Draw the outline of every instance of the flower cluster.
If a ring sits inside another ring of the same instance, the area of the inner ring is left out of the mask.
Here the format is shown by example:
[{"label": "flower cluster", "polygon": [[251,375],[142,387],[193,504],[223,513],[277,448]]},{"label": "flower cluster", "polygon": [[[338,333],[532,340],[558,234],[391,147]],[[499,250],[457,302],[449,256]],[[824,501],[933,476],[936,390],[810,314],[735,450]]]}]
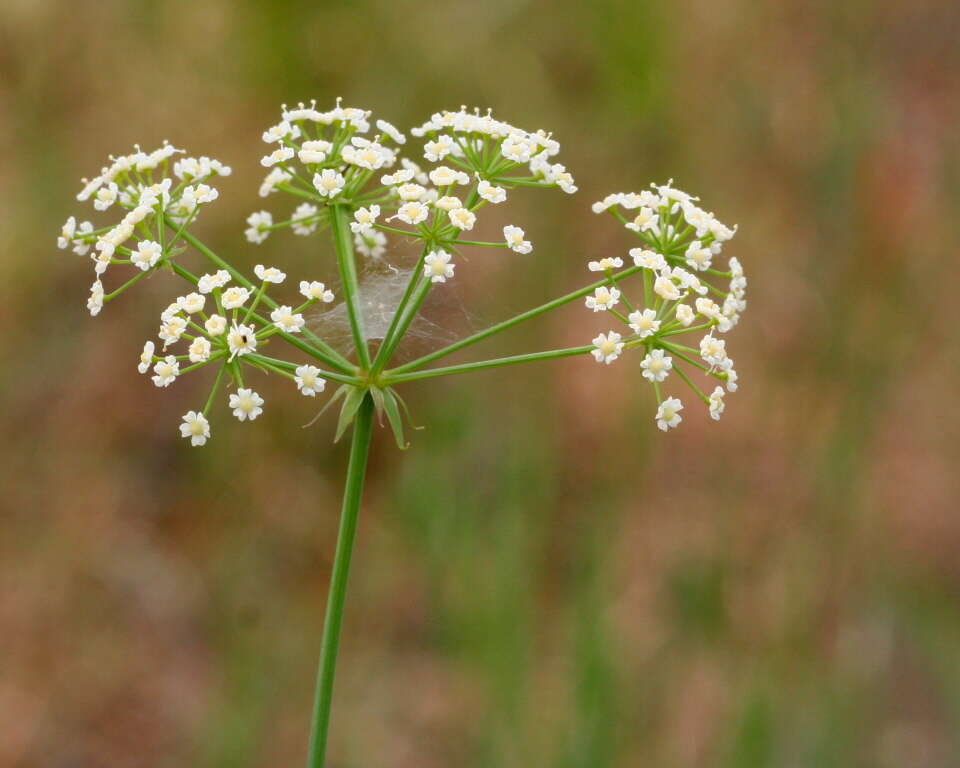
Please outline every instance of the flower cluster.
[{"label": "flower cluster", "polygon": [[[603,332],[594,339],[592,353],[597,362],[611,364],[626,350],[640,348],[645,354],[640,363],[643,377],[653,384],[658,402],[656,425],[664,431],[679,425],[684,404],[676,397],[663,398],[660,385],[675,372],[708,407],[711,418],[719,419],[724,409],[724,394],[737,390],[737,372],[721,336],[735,326],[746,307],[746,278],[736,257],[727,258],[725,270],[716,263],[723,255],[723,245],[737,233],[696,204],[698,199],[671,186],[672,182],[637,193],[615,193],[592,205],[595,213],[607,212],[638,237],[642,244],[628,251],[634,266],[618,272],[625,265],[622,257],[608,257],[588,263],[588,270],[606,275],[584,302],[594,312],[604,311],[618,319],[628,330]],[[640,271],[643,278],[643,303],[632,303],[622,291],[622,279]],[[683,369],[682,364],[691,366],[717,382],[711,393],[706,395]],[[690,333],[702,335],[696,348],[682,344],[678,338]],[[714,284],[727,280],[725,288]]]},{"label": "flower cluster", "polygon": [[[129,286],[166,263],[185,227],[198,217],[201,207],[217,199],[219,192],[207,183],[216,177],[230,175],[231,168],[210,157],[177,157],[185,153],[166,142],[159,149],[148,153],[135,146],[134,153],[110,158],[110,163],[93,179],[82,179],[84,185],[76,199],[82,202],[90,200],[97,211],[105,212],[115,207],[125,212],[118,223],[96,229],[90,221],[79,222],[71,215],[64,224],[57,242],[59,249],[70,248],[80,256],[90,255],[94,265],[95,278],[87,304],[91,315],[98,315],[104,304],[121,293]],[[140,272],[111,294],[105,293],[102,279],[109,266],[118,264],[131,266]]]},{"label": "flower cluster", "polygon": [[[329,224],[331,205],[348,205],[354,214],[350,227],[356,251],[366,257],[379,260],[386,251],[388,233],[423,241],[422,274],[436,283],[453,277],[452,257],[460,246],[499,247],[525,255],[533,249],[522,228],[511,224],[502,229],[502,241],[465,241],[462,234],[474,230],[481,207],[505,203],[509,191],[519,186],[557,187],[569,193],[577,191],[573,178],[564,166],[551,161],[559,151],[559,143],[543,131],[531,133],[476,111],[435,113],[428,122],[411,130],[412,136],[423,140],[422,157],[434,168],[400,155],[408,137],[382,119],[372,122],[370,112],[338,105],[331,111],[319,111],[314,104],[282,109],[282,120],[263,133],[263,140],[272,147],[260,162],[270,170],[260,189],[262,197],[279,190],[304,199],[288,219],[275,222],[270,211],[258,211],[249,216],[246,236],[252,243],[262,243],[275,228],[290,227],[295,234],[308,235]],[[436,272],[435,263],[440,257],[448,267]]]}]

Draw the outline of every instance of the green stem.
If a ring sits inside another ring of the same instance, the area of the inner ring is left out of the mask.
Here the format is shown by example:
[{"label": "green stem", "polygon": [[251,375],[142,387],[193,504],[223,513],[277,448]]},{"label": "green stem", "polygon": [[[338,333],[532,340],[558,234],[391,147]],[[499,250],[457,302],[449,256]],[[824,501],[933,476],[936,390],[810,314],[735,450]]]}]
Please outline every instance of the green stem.
[{"label": "green stem", "polygon": [[424,259],[429,252],[429,246],[425,246],[421,253],[420,257],[410,276],[406,289],[394,313],[389,327],[381,342],[380,346],[373,362],[372,371],[375,374],[382,370],[389,360],[388,355],[403,314],[416,289],[418,282],[422,275]]},{"label": "green stem", "polygon": [[391,386],[398,383],[475,371],[549,359],[568,357],[589,353],[594,348],[593,344],[585,346],[518,355],[483,361],[443,367],[408,373],[395,373],[400,368],[385,372],[381,380],[385,386]]},{"label": "green stem", "polygon": [[340,273],[343,284],[344,297],[357,354],[361,367],[369,370],[370,358],[364,331],[358,290],[358,282],[353,252],[353,244],[347,216],[347,208],[342,205],[332,205],[331,210],[331,222]]},{"label": "green stem", "polygon": [[[255,285],[243,275],[188,232],[184,231],[181,235],[183,239],[214,264],[220,268],[224,269],[241,285],[255,291]],[[307,329],[304,329],[304,336],[310,340],[325,356],[325,362],[332,367],[346,374],[352,374],[355,368],[338,352],[321,339]],[[268,296],[264,296],[263,301],[274,310],[279,305]],[[290,341],[289,335],[284,335],[285,340]]]},{"label": "green stem", "polygon": [[[492,326],[441,349],[393,369],[393,374],[413,370],[485,339],[518,324],[583,297],[600,287],[608,283],[609,278],[605,277],[600,280],[576,291],[546,303],[514,317]],[[644,268],[635,266],[621,271],[614,276],[616,280],[621,280],[642,270]]]},{"label": "green stem", "polygon": [[326,612],[314,706],[308,761],[308,768],[324,768],[335,671],[348,576],[356,530],[372,429],[373,401],[368,392],[361,404],[355,420],[338,536]]}]

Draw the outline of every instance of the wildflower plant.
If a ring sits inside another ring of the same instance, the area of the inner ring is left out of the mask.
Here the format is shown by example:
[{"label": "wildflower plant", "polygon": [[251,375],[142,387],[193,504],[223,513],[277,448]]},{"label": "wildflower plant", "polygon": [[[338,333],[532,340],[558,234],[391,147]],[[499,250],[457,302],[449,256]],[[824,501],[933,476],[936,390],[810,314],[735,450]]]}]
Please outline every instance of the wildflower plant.
[{"label": "wildflower plant", "polygon": [[[502,249],[508,259],[523,258],[534,249],[524,229],[511,223],[492,239],[482,239],[484,208],[503,205],[520,186],[577,192],[572,174],[556,161],[561,145],[547,132],[523,130],[475,109],[436,113],[407,135],[365,110],[341,106],[321,112],[314,103],[282,108],[282,120],[262,133],[268,150],[260,162],[267,170],[259,196],[295,198],[287,214],[258,210],[246,219],[245,239],[257,245],[284,228],[299,236],[325,235],[333,243],[341,303],[350,328],[349,350],[315,332],[307,320],[339,297],[311,271],[290,280],[281,268],[259,264],[247,276],[191,233],[190,227],[218,196],[216,181],[232,169],[213,158],[189,156],[169,143],[150,153],[139,149],[111,160],[76,196],[114,219],[103,226],[68,218],[57,244],[93,261],[95,276],[86,305],[93,316],[150,275],[166,272],[187,284],[160,314],[157,338],[144,342],[137,370],[165,389],[187,373],[209,373],[210,394],[183,415],[179,434],[194,447],[212,440],[211,413],[218,404],[243,422],[263,416],[266,399],[252,387],[259,374],[276,374],[311,400],[336,385],[325,406],[340,404],[335,440],[352,427],[352,441],[320,659],[308,765],[323,766],[346,584],[375,414],[391,428],[399,447],[404,448],[405,405],[397,389],[418,380],[556,358],[582,356],[607,366],[636,351],[636,372],[652,385],[657,406],[653,419],[661,431],[678,427],[684,406],[679,398],[661,391],[678,378],[717,420],[723,411],[725,393],[737,390],[737,375],[723,336],[735,326],[745,308],[746,279],[739,262],[722,251],[735,232],[697,205],[697,199],[666,183],[637,193],[614,193],[592,206],[595,213],[607,213],[636,238],[627,268],[621,255],[608,255],[585,264],[598,280],[411,361],[395,364],[396,353],[429,294],[457,278],[457,265],[468,248]],[[430,364],[529,320],[582,299],[588,312],[607,314],[614,327],[581,346],[436,367]],[[391,239],[417,243],[420,255],[383,327],[373,334],[362,297],[361,270],[390,269],[384,258]],[[103,284],[121,270],[130,275],[109,290]]]}]

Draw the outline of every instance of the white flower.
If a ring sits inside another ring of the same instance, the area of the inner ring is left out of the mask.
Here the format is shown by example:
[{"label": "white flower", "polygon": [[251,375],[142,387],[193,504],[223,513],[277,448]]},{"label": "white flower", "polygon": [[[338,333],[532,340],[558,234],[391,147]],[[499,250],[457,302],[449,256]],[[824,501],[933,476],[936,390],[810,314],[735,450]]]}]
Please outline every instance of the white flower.
[{"label": "white flower", "polygon": [[636,266],[645,268],[657,271],[661,271],[668,268],[666,260],[662,255],[649,249],[634,248],[628,251]]},{"label": "white flower", "polygon": [[689,327],[692,323],[696,315],[689,305],[677,303],[675,310],[675,315],[677,320],[685,327]]},{"label": "white flower", "polygon": [[452,196],[445,196],[440,198],[434,202],[434,206],[439,209],[449,212],[455,209],[458,209],[463,207],[462,201],[458,197]]},{"label": "white flower", "polygon": [[88,310],[92,316],[97,316],[102,309],[104,301],[104,290],[101,282],[98,278],[91,286],[90,293],[87,303]]},{"label": "white flower", "polygon": [[447,135],[440,135],[434,140],[426,142],[424,146],[424,157],[431,162],[437,162],[441,160],[449,154],[459,155],[462,152],[451,136]]},{"label": "white flower", "polygon": [[260,211],[252,214],[246,220],[249,227],[245,231],[245,235],[248,241],[257,244],[264,242],[272,231],[268,228],[273,225],[272,215],[267,211]]},{"label": "white flower", "polygon": [[526,163],[530,160],[536,147],[527,137],[519,133],[513,133],[502,142],[500,150],[502,155],[506,158],[516,163]]},{"label": "white flower", "polygon": [[649,352],[641,362],[640,366],[644,369],[642,375],[652,382],[663,382],[672,368],[672,358],[666,355],[662,349],[656,349]]},{"label": "white flower", "polygon": [[399,131],[394,125],[382,119],[378,119],[375,124],[378,129],[384,134],[388,136],[398,144],[404,144],[406,141],[406,136]]},{"label": "white flower", "polygon": [[505,188],[498,186],[491,185],[489,181],[485,180],[481,180],[478,184],[477,191],[480,197],[489,202],[495,204],[503,203],[507,197]]},{"label": "white flower", "polygon": [[286,119],[265,131],[262,137],[264,142],[268,143],[281,142],[286,138],[295,139],[299,137],[301,133],[300,128],[295,125],[291,125]]},{"label": "white flower", "polygon": [[512,251],[523,254],[531,253],[532,249],[532,243],[524,239],[525,235],[524,230],[514,225],[508,225],[503,228],[503,234],[507,245]]},{"label": "white flower", "polygon": [[437,187],[443,187],[458,184],[464,185],[469,183],[470,179],[465,172],[452,169],[446,166],[439,166],[428,173],[430,181]]},{"label": "white flower", "polygon": [[232,286],[223,292],[221,301],[224,309],[235,309],[244,305],[249,298],[250,292],[247,288],[240,286]]},{"label": "white flower", "polygon": [[187,320],[179,315],[171,316],[161,325],[158,336],[164,341],[164,349],[179,341],[187,328]]},{"label": "white flower", "polygon": [[637,310],[628,315],[629,325],[640,338],[645,338],[653,334],[658,331],[661,325],[660,321],[656,319],[656,312],[652,309],[645,309],[642,311]]},{"label": "white flower", "polygon": [[451,258],[451,254],[444,251],[434,251],[427,255],[424,260],[424,275],[430,278],[432,283],[444,282],[454,276],[455,264],[450,263]]},{"label": "white flower", "polygon": [[211,354],[211,342],[207,339],[203,337],[198,337],[193,340],[188,349],[189,359],[191,363],[199,363],[208,360]]},{"label": "white flower", "polygon": [[572,194],[578,191],[578,187],[575,184],[574,178],[570,172],[561,164],[553,164],[546,178],[550,179],[559,186],[562,191],[568,194]]},{"label": "white flower", "polygon": [[205,416],[201,413],[190,411],[183,416],[183,422],[180,426],[180,430],[182,438],[189,438],[192,446],[201,446],[205,444],[211,433],[209,423]]},{"label": "white flower", "polygon": [[157,264],[161,257],[163,252],[160,244],[154,241],[144,240],[139,242],[137,248],[131,255],[131,262],[136,266],[143,271],[147,271]]},{"label": "white flower", "polygon": [[650,230],[658,234],[659,230],[658,222],[659,218],[658,213],[650,208],[643,206],[639,211],[632,222],[628,222],[625,227],[639,233]]},{"label": "white flower", "polygon": [[285,162],[293,157],[295,153],[294,148],[283,146],[276,149],[272,152],[261,159],[261,164],[265,167],[271,167],[279,163]]},{"label": "white flower", "polygon": [[[391,174],[387,174],[381,177],[381,183],[385,186],[393,186],[409,182],[418,176],[419,167],[405,167],[404,169],[400,169]],[[426,176],[420,175],[424,183],[427,181]],[[402,161],[405,165],[409,162],[404,158]]]},{"label": "white flower", "polygon": [[476,222],[476,214],[463,207],[451,209],[448,213],[449,220],[453,226],[462,231],[471,230]]},{"label": "white flower", "polygon": [[717,386],[709,398],[709,413],[711,418],[718,421],[725,408],[725,403],[723,399],[725,392],[722,386]]},{"label": "white flower", "polygon": [[702,338],[700,344],[700,354],[703,359],[712,366],[721,366],[727,359],[727,354],[725,348],[726,341],[724,340],[715,338],[711,333]]},{"label": "white flower", "polygon": [[618,358],[624,346],[621,335],[613,331],[611,331],[606,334],[599,334],[592,342],[595,348],[591,352],[596,361],[609,364]]},{"label": "white flower", "polygon": [[720,306],[715,302],[708,298],[701,297],[696,299],[695,306],[698,313],[719,323],[727,321]]},{"label": "white flower", "polygon": [[337,196],[342,190],[345,184],[345,180],[342,174],[335,170],[328,168],[319,173],[315,173],[313,177],[313,184],[317,191],[322,197],[333,198]]},{"label": "white flower", "polygon": [[153,357],[155,349],[155,345],[153,341],[145,341],[145,343],[139,359],[138,370],[139,374],[146,374],[150,367],[153,361]]},{"label": "white flower", "polygon": [[304,280],[299,282],[299,291],[303,296],[309,300],[317,300],[329,303],[334,300],[334,295],[332,291],[326,289],[324,283],[317,281],[308,282]]},{"label": "white flower", "polygon": [[205,329],[210,336],[220,336],[225,332],[227,324],[226,318],[217,314],[213,314],[205,321],[204,325]]},{"label": "white flower", "polygon": [[254,328],[252,326],[234,323],[231,327],[227,337],[228,346],[231,353],[230,359],[248,354],[256,350],[257,346],[257,341]]},{"label": "white flower", "polygon": [[669,272],[665,271],[658,276],[654,283],[654,291],[665,300],[677,300],[682,298],[681,292],[673,280]]},{"label": "white flower", "polygon": [[314,396],[318,393],[324,391],[326,385],[326,381],[320,377],[320,369],[311,365],[302,365],[295,369],[295,375],[294,379],[300,392],[306,396]]},{"label": "white flower", "polygon": [[300,332],[306,322],[302,314],[294,314],[290,306],[280,306],[272,311],[270,317],[272,321],[279,330],[289,333],[295,333]]},{"label": "white flower", "polygon": [[97,192],[94,199],[94,206],[97,211],[106,211],[116,200],[118,191],[118,187],[116,183],[110,182],[107,186],[101,187]]},{"label": "white flower", "polygon": [[684,218],[689,224],[695,228],[697,237],[702,239],[710,230],[714,221],[713,215],[701,209],[691,202],[686,202],[681,204]]},{"label": "white flower", "polygon": [[422,200],[427,192],[426,188],[416,183],[405,183],[400,185],[396,188],[396,192],[399,198],[405,202]]},{"label": "white flower", "polygon": [[265,267],[259,264],[254,267],[254,272],[257,277],[264,282],[268,282],[277,284],[282,283],[286,276],[286,274],[275,267]]},{"label": "white flower", "polygon": [[[724,374],[726,377],[726,388],[728,392],[733,392],[737,391],[738,387],[737,381],[738,377],[736,370],[731,365],[725,368]],[[730,362],[728,357],[728,362]]]},{"label": "white flower", "polygon": [[372,230],[375,223],[380,214],[380,206],[376,205],[372,205],[368,208],[364,206],[356,210],[354,214],[354,222],[349,223],[351,230],[355,233],[367,234]]},{"label": "white flower", "polygon": [[623,195],[619,193],[608,194],[602,201],[595,202],[592,206],[592,211],[597,214],[604,212],[610,208],[621,204]]},{"label": "white flower", "polygon": [[76,232],[76,217],[70,216],[63,225],[60,236],[58,237],[57,244],[59,249],[66,249],[73,239]]},{"label": "white flower", "polygon": [[247,388],[238,388],[237,392],[229,395],[229,406],[233,411],[233,415],[240,421],[248,420],[252,421],[256,419],[263,411],[261,407],[264,403],[263,398],[257,393],[251,389]]},{"label": "white flower", "polygon": [[178,297],[177,302],[182,309],[189,314],[193,314],[202,311],[205,305],[206,300],[206,296],[194,292],[182,297]]},{"label": "white flower", "polygon": [[382,231],[375,230],[365,235],[357,233],[354,238],[354,244],[357,252],[366,257],[376,259],[380,257],[386,250],[387,237]]},{"label": "white flower", "polygon": [[199,292],[203,294],[210,294],[214,289],[223,287],[230,281],[231,277],[228,271],[222,269],[213,274],[204,274],[199,278],[197,286]]},{"label": "white flower", "polygon": [[606,257],[596,261],[590,261],[588,264],[588,269],[595,272],[608,271],[621,268],[623,265],[623,260],[619,257]]},{"label": "white flower", "polygon": [[688,246],[685,253],[685,260],[688,265],[697,270],[702,271],[710,267],[713,254],[708,248],[703,248],[700,241],[694,240]]},{"label": "white flower", "polygon": [[409,202],[400,206],[395,216],[390,218],[397,218],[409,224],[414,225],[421,223],[427,218],[429,211],[427,206],[420,202]]},{"label": "white flower", "polygon": [[318,208],[314,205],[306,202],[299,205],[295,210],[292,216],[292,230],[294,234],[304,236],[310,235],[316,230],[317,222],[314,218],[318,213]]},{"label": "white flower", "polygon": [[274,167],[265,177],[259,189],[259,196],[266,197],[274,192],[275,188],[279,185],[284,184],[292,179],[294,175],[280,167]]},{"label": "white flower", "polygon": [[663,431],[667,431],[670,428],[676,428],[683,419],[678,413],[683,409],[682,401],[674,397],[669,397],[660,404],[655,418],[658,428]]},{"label": "white flower", "polygon": [[219,197],[219,191],[205,184],[200,184],[195,187],[191,185],[184,188],[181,195],[180,201],[186,210],[192,211],[200,205],[214,201]]},{"label": "white flower", "polygon": [[586,307],[596,312],[609,310],[618,303],[621,292],[616,287],[609,288],[605,286],[600,286],[594,290],[594,295],[586,297],[585,302]]},{"label": "white flower", "polygon": [[303,141],[297,157],[305,164],[315,164],[325,162],[327,154],[332,148],[332,143],[322,140]]},{"label": "white flower", "polygon": [[168,305],[166,309],[160,315],[161,322],[169,322],[173,317],[180,316],[183,310],[178,301],[174,301]]},{"label": "white flower", "polygon": [[155,374],[152,378],[153,383],[158,387],[167,387],[174,381],[179,374],[179,363],[175,356],[169,355],[156,363],[153,369]]},{"label": "white flower", "polygon": [[345,162],[370,170],[375,170],[384,166],[393,157],[393,153],[377,143],[368,141],[358,137],[354,137],[349,145],[344,146],[341,151],[341,156]]}]

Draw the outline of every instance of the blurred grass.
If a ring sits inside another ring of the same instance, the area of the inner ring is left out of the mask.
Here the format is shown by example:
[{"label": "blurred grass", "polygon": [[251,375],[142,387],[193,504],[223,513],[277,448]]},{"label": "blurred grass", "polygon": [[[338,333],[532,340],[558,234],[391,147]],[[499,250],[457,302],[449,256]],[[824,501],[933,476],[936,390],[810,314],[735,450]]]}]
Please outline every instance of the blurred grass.
[{"label": "blurred grass", "polygon": [[[512,216],[538,245],[528,270],[477,257],[458,270],[458,306],[436,309],[436,320],[459,331],[482,326],[582,283],[585,259],[627,248],[625,236],[586,211],[594,198],[671,177],[742,231],[732,245],[750,277],[750,310],[729,341],[744,383],[718,426],[693,409],[676,435],[652,434],[652,395],[629,365],[610,371],[579,361],[412,386],[407,395],[422,429],[405,455],[378,440],[351,585],[331,744],[331,766],[447,767],[838,766],[943,768],[960,764],[960,593],[956,397],[960,360],[955,329],[960,192],[957,136],[960,11],[948,0],[752,3],[741,0],[450,3],[362,2],[8,0],[0,6],[0,279],[0,386],[2,409],[0,582],[0,764],[15,766],[277,766],[302,760],[344,458],[325,417],[315,429],[299,429],[314,414],[267,381],[268,412],[251,428],[217,414],[210,451],[186,451],[175,437],[178,415],[205,390],[202,381],[160,393],[135,376],[132,363],[172,288],[158,280],[94,321],[82,309],[89,268],[52,248],[80,178],[97,170],[107,153],[165,138],[234,165],[216,209],[199,224],[204,238],[243,264],[273,261],[329,280],[324,247],[277,235],[256,251],[242,242],[242,217],[258,207],[260,133],[284,102],[340,96],[404,127],[443,107],[479,103],[517,124],[554,130],[583,191],[575,197],[519,194]],[[484,349],[496,353],[581,342],[599,328],[575,306]]]}]

